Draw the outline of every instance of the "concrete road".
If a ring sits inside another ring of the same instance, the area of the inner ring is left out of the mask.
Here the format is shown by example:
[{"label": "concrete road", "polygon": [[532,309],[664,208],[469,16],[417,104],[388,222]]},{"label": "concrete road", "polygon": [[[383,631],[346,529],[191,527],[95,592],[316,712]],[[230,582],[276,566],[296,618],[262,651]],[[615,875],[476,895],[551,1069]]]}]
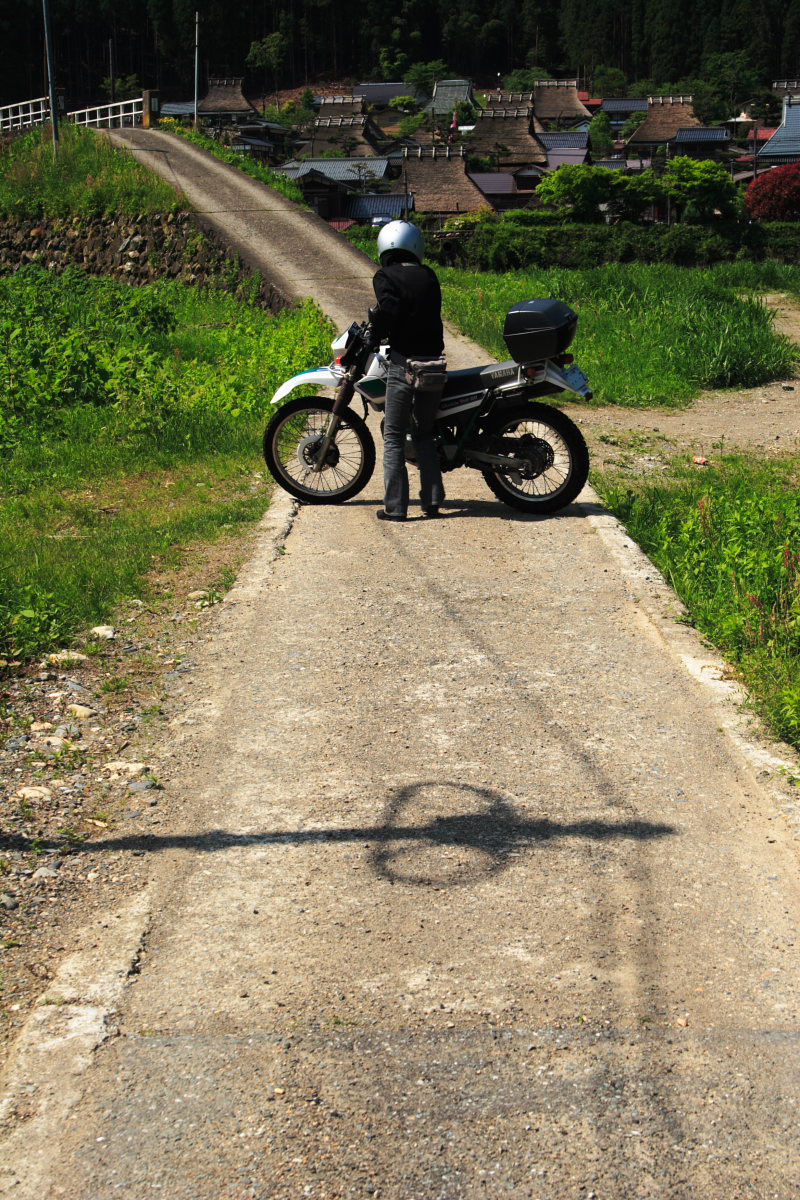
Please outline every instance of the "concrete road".
[{"label": "concrete road", "polygon": [[[590,495],[555,518],[532,520],[506,510],[467,471],[450,475],[445,519],[384,526],[374,520],[379,484],[343,508],[301,508],[280,497],[265,523],[258,552],[226,599],[163,758],[177,815],[169,829],[95,844],[147,851],[154,875],[148,890],[111,915],[53,984],[9,1072],[9,1095],[28,1098],[25,1118],[9,1124],[0,1151],[0,1188],[8,1197],[209,1200],[382,1197],[394,1200],[467,1200],[488,1196],[737,1200],[800,1196],[798,1012],[798,810],[777,749],[744,732],[723,667],[684,624],[671,591]],[[270,198],[246,211],[266,258],[274,228],[284,280],[334,306],[369,280],[338,260],[319,276],[288,263],[285,205]],[[237,203],[207,182],[208,206]],[[237,221],[247,229],[244,181]]]}]

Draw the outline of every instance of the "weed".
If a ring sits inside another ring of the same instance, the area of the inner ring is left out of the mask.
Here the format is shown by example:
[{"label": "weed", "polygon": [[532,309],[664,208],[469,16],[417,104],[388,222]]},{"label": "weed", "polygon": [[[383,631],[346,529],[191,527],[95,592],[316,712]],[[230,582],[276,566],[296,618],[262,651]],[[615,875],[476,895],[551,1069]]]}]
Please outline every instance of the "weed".
[{"label": "weed", "polygon": [[130,687],[132,680],[130,675],[120,675],[116,676],[112,675],[105,679],[101,685],[101,691],[105,693],[118,694]]}]

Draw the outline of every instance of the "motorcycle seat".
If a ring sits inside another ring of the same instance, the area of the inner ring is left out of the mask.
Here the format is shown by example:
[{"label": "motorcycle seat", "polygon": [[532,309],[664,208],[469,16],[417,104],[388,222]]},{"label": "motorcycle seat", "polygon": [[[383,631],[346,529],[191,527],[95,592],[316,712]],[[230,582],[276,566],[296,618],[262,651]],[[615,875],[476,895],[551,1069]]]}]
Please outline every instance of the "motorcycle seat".
[{"label": "motorcycle seat", "polygon": [[447,397],[467,394],[471,392],[484,391],[516,378],[519,371],[519,365],[513,360],[500,363],[493,363],[483,366],[453,371],[449,371],[443,395]]}]

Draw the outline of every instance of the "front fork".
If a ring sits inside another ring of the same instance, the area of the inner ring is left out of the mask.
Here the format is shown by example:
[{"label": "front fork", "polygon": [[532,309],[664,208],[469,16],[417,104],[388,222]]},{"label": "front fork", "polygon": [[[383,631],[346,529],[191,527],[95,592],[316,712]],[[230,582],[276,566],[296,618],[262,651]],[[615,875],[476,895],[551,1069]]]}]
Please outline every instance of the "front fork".
[{"label": "front fork", "polygon": [[347,407],[355,391],[354,382],[354,373],[348,372],[337,389],[332,407],[331,418],[314,465],[314,471],[320,473],[325,469],[329,452],[337,433],[342,420],[342,413]]}]

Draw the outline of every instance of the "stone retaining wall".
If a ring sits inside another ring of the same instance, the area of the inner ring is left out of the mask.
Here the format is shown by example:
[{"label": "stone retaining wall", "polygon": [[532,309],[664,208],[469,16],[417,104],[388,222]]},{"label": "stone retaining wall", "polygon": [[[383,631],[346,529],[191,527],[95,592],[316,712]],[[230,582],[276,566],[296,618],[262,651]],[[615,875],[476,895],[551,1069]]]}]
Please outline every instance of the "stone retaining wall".
[{"label": "stone retaining wall", "polygon": [[[166,277],[201,286],[214,284],[232,291],[246,288],[250,293],[254,286],[254,273],[191,213],[130,217],[23,220],[0,219],[0,271],[15,270],[26,263],[36,262],[58,273],[70,265],[77,265],[93,276],[109,275],[137,285]],[[286,300],[267,282],[261,279],[260,290],[262,305],[276,312],[286,306]]]}]

